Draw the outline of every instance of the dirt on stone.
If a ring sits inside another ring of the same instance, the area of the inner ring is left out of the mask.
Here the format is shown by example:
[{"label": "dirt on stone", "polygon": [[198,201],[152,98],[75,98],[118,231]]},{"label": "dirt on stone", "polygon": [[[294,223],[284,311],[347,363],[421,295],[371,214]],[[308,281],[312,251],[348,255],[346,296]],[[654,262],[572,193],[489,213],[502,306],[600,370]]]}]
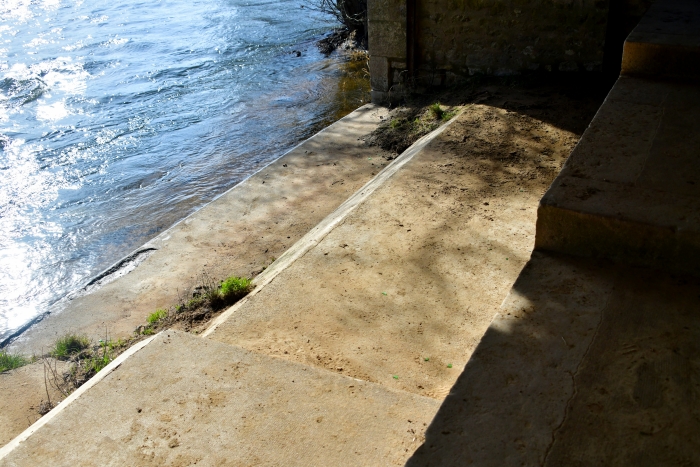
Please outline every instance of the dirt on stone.
[{"label": "dirt on stone", "polygon": [[[407,106],[394,109],[385,123],[381,124],[365,141],[369,146],[377,146],[397,156],[403,152],[421,137],[436,129],[452,117],[457,108],[442,106],[436,103],[431,106]],[[442,113],[438,115],[432,110],[436,104]],[[390,161],[394,156],[389,156]]]},{"label": "dirt on stone", "polygon": [[[552,76],[538,74],[518,77],[472,77],[466,84],[430,93],[404,96],[376,130],[365,138],[366,143],[398,155],[423,136],[427,134],[452,117],[454,112],[473,104],[484,104],[522,113],[546,121],[566,122],[564,126],[581,135],[613,83],[603,77],[590,77],[558,75]],[[442,118],[437,118],[430,108],[437,105],[444,111]]]},{"label": "dirt on stone", "polygon": [[[453,122],[353,211],[334,230],[217,328],[210,338],[258,352],[440,400],[447,395],[533,251],[538,202],[559,171],[602,102],[606,90],[580,86],[580,82],[571,81],[525,85],[503,80],[494,80],[466,90]],[[428,105],[396,110],[421,115],[430,110]],[[427,101],[449,102],[445,95]]]},{"label": "dirt on stone", "polygon": [[[163,310],[165,316],[149,324],[139,326],[135,330],[135,335],[152,334],[168,329],[174,329],[195,334],[199,334],[207,328],[211,322],[227,308],[236,303],[254,288],[252,284],[245,290],[230,297],[223,297],[218,292],[218,284],[224,281],[214,281],[204,274],[200,276],[199,285],[193,287],[191,292],[180,299],[179,303]],[[266,267],[253,272],[253,277],[262,272]]]}]

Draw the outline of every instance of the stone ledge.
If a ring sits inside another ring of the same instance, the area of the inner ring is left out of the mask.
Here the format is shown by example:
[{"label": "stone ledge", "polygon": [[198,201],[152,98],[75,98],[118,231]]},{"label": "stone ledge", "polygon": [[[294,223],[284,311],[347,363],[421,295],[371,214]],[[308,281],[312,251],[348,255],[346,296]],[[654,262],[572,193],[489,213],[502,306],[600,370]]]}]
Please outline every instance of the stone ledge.
[{"label": "stone ledge", "polygon": [[670,1],[657,1],[649,10],[627,39],[624,45],[622,68],[622,75],[659,76],[687,79],[697,79],[700,75],[700,3],[686,0],[672,0]]}]

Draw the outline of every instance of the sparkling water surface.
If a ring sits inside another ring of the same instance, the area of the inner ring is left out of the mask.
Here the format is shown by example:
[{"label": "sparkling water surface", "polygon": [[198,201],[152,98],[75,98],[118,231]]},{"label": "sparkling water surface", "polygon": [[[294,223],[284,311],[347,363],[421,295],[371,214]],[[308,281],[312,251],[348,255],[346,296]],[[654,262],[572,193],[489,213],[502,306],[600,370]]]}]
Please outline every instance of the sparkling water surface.
[{"label": "sparkling water surface", "polygon": [[[0,0],[0,341],[104,269],[346,112],[348,96],[341,96],[342,58],[321,56],[314,43],[335,25],[327,18],[308,10],[298,1],[193,0],[147,1],[129,0]],[[360,96],[350,102],[360,106]]]}]

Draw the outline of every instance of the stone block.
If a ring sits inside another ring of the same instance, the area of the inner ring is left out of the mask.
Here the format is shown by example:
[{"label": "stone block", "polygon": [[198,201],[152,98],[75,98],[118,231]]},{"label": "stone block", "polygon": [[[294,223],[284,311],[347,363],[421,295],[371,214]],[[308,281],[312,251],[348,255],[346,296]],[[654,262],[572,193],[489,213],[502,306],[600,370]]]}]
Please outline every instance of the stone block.
[{"label": "stone block", "polygon": [[371,77],[370,82],[372,90],[382,92],[388,91],[390,84],[390,71],[389,62],[386,57],[371,55],[369,62],[369,68]]},{"label": "stone block", "polygon": [[405,21],[406,15],[406,0],[375,0],[368,2],[367,6],[368,22],[379,21]]},{"label": "stone block", "polygon": [[374,91],[371,91],[371,100],[373,104],[385,105],[385,104],[389,103],[388,94],[387,92],[377,91],[372,90]]},{"label": "stone block", "polygon": [[406,58],[406,27],[405,22],[391,21],[393,22],[374,21],[370,21],[368,27],[368,37],[370,55],[375,56],[389,57],[401,60]]}]

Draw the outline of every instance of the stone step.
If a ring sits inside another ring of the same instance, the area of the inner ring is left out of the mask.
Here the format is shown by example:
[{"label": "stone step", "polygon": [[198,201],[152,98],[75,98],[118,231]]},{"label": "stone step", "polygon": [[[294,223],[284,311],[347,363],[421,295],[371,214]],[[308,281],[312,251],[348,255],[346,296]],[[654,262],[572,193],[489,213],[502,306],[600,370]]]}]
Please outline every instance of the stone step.
[{"label": "stone step", "polygon": [[[570,141],[572,134],[547,123],[515,113],[485,105],[475,105],[458,117],[440,134],[300,258],[252,296],[226,314],[213,332],[204,335],[219,341],[441,400],[448,392],[531,253],[534,241],[536,208],[540,195],[550,182],[554,171],[543,168],[542,152],[552,154],[555,168],[568,154],[570,145],[553,152],[549,140]],[[519,129],[503,146],[494,149],[482,142],[513,126]]]},{"label": "stone step", "polygon": [[700,275],[700,122],[700,85],[660,82],[628,77],[620,77],[559,175],[541,201],[538,211],[536,249],[555,251],[576,255],[606,257],[634,264],[659,267]]},{"label": "stone step", "polygon": [[652,6],[625,42],[623,50],[622,74],[689,79],[697,80],[700,76],[700,3],[694,0],[658,0]]},{"label": "stone step", "polygon": [[700,395],[700,314],[700,279],[680,279],[669,273],[550,253],[535,252],[426,432],[426,441],[407,463],[407,467],[477,465],[481,466],[562,465],[647,465],[662,466],[700,465],[700,410],[696,401]]},{"label": "stone step", "polygon": [[157,465],[188,465],[371,466],[402,465],[420,443],[426,427],[440,405],[433,399],[388,389],[344,376],[259,354],[176,331],[164,331],[60,412],[47,415],[49,419],[43,426],[0,458],[1,466],[72,465],[134,466]]}]

